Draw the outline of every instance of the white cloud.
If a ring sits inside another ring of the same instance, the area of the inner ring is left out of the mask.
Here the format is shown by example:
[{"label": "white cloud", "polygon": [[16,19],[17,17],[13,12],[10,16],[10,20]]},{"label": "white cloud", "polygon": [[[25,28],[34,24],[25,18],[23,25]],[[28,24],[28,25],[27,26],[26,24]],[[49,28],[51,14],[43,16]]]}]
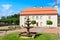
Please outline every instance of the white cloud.
[{"label": "white cloud", "polygon": [[[54,6],[55,4],[55,2],[52,2],[48,3],[48,5]],[[57,4],[60,4],[60,0],[57,0]]]},{"label": "white cloud", "polygon": [[[59,7],[60,3],[60,0],[57,0],[58,6],[57,4],[58,8],[58,14],[60,14],[60,5]],[[51,6],[54,6],[55,4],[55,2],[51,2],[53,3],[47,3]]]},{"label": "white cloud", "polygon": [[59,7],[60,4],[60,0],[58,0],[58,12],[60,16],[60,5]]},{"label": "white cloud", "polygon": [[0,12],[1,14],[1,16],[7,16],[19,13],[19,11],[13,10],[9,9],[11,10],[8,10]]},{"label": "white cloud", "polygon": [[0,10],[0,14],[1,12],[0,17],[3,16],[7,16],[12,15],[20,12],[18,11],[10,8],[13,6],[10,4],[5,4],[1,5],[2,8]]},{"label": "white cloud", "polygon": [[60,16],[60,8],[58,8],[58,12]]},{"label": "white cloud", "polygon": [[2,6],[4,10],[6,10],[10,9],[12,5],[10,4],[3,4]]},{"label": "white cloud", "polygon": [[48,3],[48,5],[52,7],[53,5],[54,7],[55,2],[50,3],[52,2]]}]

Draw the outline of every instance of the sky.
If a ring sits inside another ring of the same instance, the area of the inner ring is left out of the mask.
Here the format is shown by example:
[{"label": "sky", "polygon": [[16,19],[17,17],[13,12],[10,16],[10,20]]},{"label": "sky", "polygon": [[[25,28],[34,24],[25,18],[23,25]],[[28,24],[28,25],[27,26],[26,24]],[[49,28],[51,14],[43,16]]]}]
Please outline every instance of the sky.
[{"label": "sky", "polygon": [[[33,8],[35,6],[38,8],[42,6],[45,7],[52,7],[53,9],[55,2],[55,0],[0,0],[0,17],[5,16],[7,16],[20,13],[20,12],[26,8]],[[60,0],[58,0],[58,6],[57,4],[58,8],[58,14],[60,14]]]}]

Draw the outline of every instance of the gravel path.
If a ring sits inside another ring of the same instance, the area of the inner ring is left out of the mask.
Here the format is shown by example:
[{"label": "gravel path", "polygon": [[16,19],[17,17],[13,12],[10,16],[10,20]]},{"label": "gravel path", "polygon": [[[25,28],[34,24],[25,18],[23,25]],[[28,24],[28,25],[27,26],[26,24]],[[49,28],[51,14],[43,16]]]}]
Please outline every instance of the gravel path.
[{"label": "gravel path", "polygon": [[[60,29],[56,29],[46,28],[41,28],[37,27],[39,28],[32,28],[31,27],[30,32],[40,32],[47,33],[51,33],[60,34]],[[6,32],[4,31],[0,31],[0,35],[5,35],[5,33],[8,34],[15,32],[24,32],[28,31],[24,28],[16,30],[11,30]]]},{"label": "gravel path", "polygon": [[[49,33],[53,33],[58,34],[59,33],[60,35],[60,29],[56,28],[51,29],[53,28],[41,28],[37,27],[39,28],[31,28],[30,31],[33,32],[40,32]],[[25,27],[24,29],[17,30],[20,32],[25,32],[26,31]]]}]

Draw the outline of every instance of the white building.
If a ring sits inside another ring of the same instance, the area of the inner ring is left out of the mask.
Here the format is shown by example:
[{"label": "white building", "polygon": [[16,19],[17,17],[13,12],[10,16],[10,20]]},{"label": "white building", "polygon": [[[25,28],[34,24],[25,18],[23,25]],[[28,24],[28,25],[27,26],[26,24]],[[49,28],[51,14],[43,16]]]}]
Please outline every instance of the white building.
[{"label": "white building", "polygon": [[[35,27],[57,27],[58,21],[58,13],[56,8],[37,8],[33,7],[35,8],[27,8],[23,10],[20,14],[20,27],[25,26],[26,26],[25,23],[25,22],[27,18],[28,15],[29,17],[29,19],[32,20],[36,20],[37,23],[33,26]],[[50,20],[54,23],[53,24],[49,26],[49,25],[46,24],[47,19],[48,20]],[[34,25],[30,25],[32,26]]]}]

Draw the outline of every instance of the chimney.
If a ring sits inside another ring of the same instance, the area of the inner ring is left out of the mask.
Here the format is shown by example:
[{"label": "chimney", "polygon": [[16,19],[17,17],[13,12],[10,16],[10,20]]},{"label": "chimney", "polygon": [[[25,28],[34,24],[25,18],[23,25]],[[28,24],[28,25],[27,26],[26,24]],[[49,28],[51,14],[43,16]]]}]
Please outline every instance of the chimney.
[{"label": "chimney", "polygon": [[43,8],[43,6],[39,7],[42,8]]},{"label": "chimney", "polygon": [[35,8],[36,8],[36,6],[32,7]]}]

